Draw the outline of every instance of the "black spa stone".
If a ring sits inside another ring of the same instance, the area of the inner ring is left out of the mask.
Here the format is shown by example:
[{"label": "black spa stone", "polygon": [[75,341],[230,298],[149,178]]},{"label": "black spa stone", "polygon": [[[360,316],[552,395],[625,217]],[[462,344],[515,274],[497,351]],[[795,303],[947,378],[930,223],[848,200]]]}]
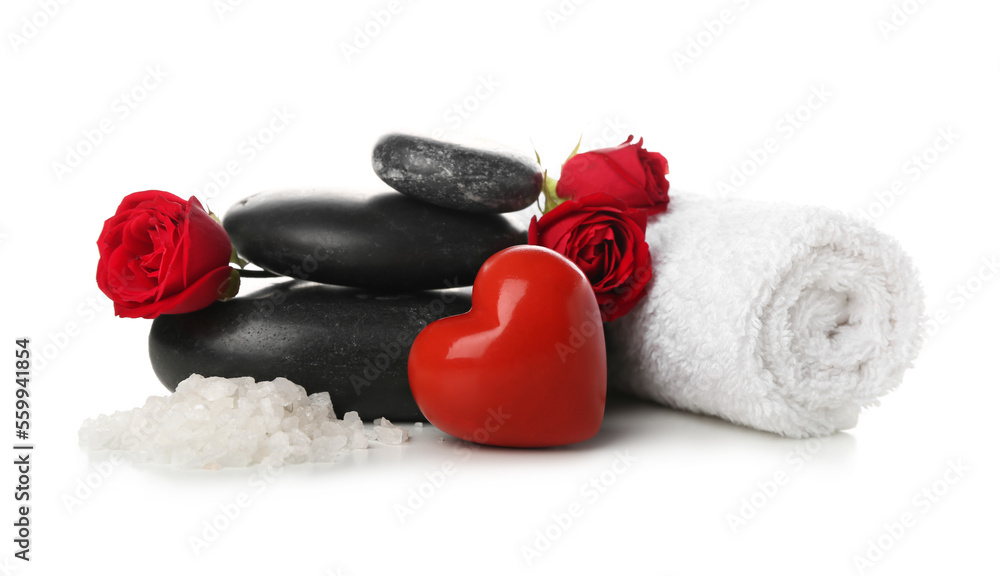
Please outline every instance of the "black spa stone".
[{"label": "black spa stone", "polygon": [[543,176],[537,161],[513,150],[468,146],[410,134],[392,133],[382,137],[375,145],[372,157],[373,170],[386,183],[399,192],[439,206],[470,212],[489,213],[504,213],[524,209],[536,201],[541,190]]},{"label": "black spa stone", "polygon": [[192,373],[230,378],[248,376],[260,381],[284,377],[304,387],[310,393],[329,392],[338,417],[355,410],[366,422],[381,417],[403,421],[424,420],[408,387],[407,360],[411,344],[426,323],[448,316],[463,313],[472,308],[468,290],[429,291],[395,295],[369,293],[356,289],[296,281],[287,281],[192,313],[160,316],[153,321],[149,337],[149,355],[156,376],[171,391]]},{"label": "black spa stone", "polygon": [[481,265],[497,251],[527,241],[526,231],[502,215],[464,213],[435,206],[394,192],[368,194],[316,189],[262,193],[246,198],[229,209],[225,216],[224,226],[240,255],[257,265],[277,274],[324,283],[398,292],[471,285]]}]

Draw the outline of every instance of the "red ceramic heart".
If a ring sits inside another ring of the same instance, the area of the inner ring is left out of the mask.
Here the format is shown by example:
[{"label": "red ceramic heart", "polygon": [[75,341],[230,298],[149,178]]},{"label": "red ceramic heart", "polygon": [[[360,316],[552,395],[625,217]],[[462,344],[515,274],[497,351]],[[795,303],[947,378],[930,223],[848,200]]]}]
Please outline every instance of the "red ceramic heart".
[{"label": "red ceramic heart", "polygon": [[607,384],[606,349],[600,313],[590,282],[572,262],[551,250],[536,246],[516,246],[499,252],[484,263],[474,282],[471,311],[428,324],[418,335],[408,357],[408,372],[411,389],[422,414],[434,425],[453,436],[483,444],[513,447],[539,447],[564,445],[583,441],[595,435],[603,420]]}]

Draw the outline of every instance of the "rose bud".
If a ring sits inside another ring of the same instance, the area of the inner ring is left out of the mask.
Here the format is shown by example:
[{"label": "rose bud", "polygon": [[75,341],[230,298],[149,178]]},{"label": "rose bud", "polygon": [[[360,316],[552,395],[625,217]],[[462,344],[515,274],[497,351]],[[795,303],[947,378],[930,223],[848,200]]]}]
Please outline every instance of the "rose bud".
[{"label": "rose bud", "polygon": [[665,177],[669,170],[666,158],[661,154],[644,150],[641,137],[638,143],[632,144],[633,136],[630,135],[626,141],[617,147],[594,150],[574,155],[563,164],[555,193],[561,198],[578,200],[594,194],[608,194],[625,202],[629,208],[646,208],[651,215],[665,210],[669,201],[668,193],[669,183]]},{"label": "rose bud", "polygon": [[150,190],[131,194],[124,198],[114,215],[106,221],[97,243],[100,253],[96,279],[99,287],[113,302],[116,316],[154,318],[161,314],[185,313],[206,307],[217,300],[232,297],[239,288],[239,275],[229,264],[233,249],[223,226],[211,216],[194,197],[187,201],[167,192]]}]

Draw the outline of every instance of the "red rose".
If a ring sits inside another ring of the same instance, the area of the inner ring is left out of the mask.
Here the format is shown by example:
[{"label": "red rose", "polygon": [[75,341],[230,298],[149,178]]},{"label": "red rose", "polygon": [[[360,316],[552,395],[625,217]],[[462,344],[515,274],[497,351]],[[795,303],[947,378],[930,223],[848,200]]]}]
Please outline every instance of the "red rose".
[{"label": "red rose", "polygon": [[230,240],[222,225],[215,221],[194,197],[187,201],[167,192],[149,190],[128,195],[119,206],[114,216],[106,221],[97,243],[100,253],[97,274],[98,287],[114,302],[115,314],[122,317],[154,318],[161,314],[184,313],[204,308],[232,290],[231,282],[239,282],[234,269],[228,266],[232,250]]},{"label": "red rose", "polygon": [[626,141],[617,147],[601,149],[578,154],[566,161],[562,168],[556,191],[558,197],[576,200],[595,194],[608,194],[625,202],[628,207],[648,209],[649,214],[656,214],[665,210],[669,201],[668,192],[670,183],[664,178],[669,171],[667,159],[659,153],[644,150],[641,137],[638,143],[630,144],[634,136],[630,135]]},{"label": "red rose", "polygon": [[592,194],[579,199],[564,202],[538,219],[533,217],[529,229],[529,244],[544,246],[561,254],[576,264],[590,280],[604,321],[609,322],[629,312],[646,293],[646,287],[652,276],[648,244],[645,240],[646,214],[644,210],[631,209],[622,201],[605,194]]}]

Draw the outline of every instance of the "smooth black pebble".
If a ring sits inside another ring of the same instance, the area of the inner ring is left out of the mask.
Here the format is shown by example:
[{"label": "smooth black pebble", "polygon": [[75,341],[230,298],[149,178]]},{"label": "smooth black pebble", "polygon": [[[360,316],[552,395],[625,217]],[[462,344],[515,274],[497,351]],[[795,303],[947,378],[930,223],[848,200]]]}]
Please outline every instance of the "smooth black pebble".
[{"label": "smooth black pebble", "polygon": [[392,133],[382,137],[374,147],[372,157],[373,169],[384,182],[399,192],[439,206],[470,212],[491,213],[513,212],[526,208],[538,199],[542,187],[543,175],[537,162],[529,157],[512,150],[469,146],[411,134]]},{"label": "smooth black pebble", "polygon": [[408,384],[407,361],[411,345],[422,328],[434,320],[468,311],[472,307],[468,290],[429,291],[397,295],[373,294],[355,289],[304,282],[289,281],[188,314],[162,315],[154,320],[149,337],[149,354],[156,377],[171,391],[193,373],[231,378],[249,376],[260,382],[282,376],[304,387],[308,393],[329,392],[337,415],[356,410],[365,421],[381,417],[403,421],[423,420]]},{"label": "smooth black pebble", "polygon": [[239,254],[264,269],[282,275],[324,283],[398,292],[471,285],[481,265],[496,252],[527,241],[527,232],[504,216],[466,213],[439,207],[393,192],[367,194],[314,189],[261,193],[242,200],[228,210],[223,224]]}]

